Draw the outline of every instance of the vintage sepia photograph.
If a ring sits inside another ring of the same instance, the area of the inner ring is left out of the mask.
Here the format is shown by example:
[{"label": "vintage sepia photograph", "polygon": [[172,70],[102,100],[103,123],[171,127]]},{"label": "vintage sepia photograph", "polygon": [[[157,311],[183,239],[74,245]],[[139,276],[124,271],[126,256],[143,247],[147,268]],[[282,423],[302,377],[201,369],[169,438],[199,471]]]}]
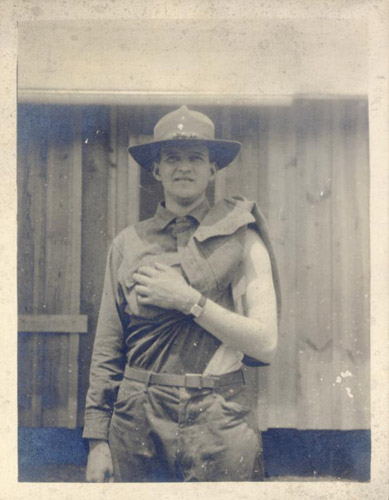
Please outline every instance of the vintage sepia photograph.
[{"label": "vintage sepia photograph", "polygon": [[365,19],[316,18],[252,19],[150,19],[22,21],[18,23],[17,172],[18,220],[18,481],[22,483],[143,482],[367,482],[371,481],[370,342],[370,142],[368,80],[368,25]]}]

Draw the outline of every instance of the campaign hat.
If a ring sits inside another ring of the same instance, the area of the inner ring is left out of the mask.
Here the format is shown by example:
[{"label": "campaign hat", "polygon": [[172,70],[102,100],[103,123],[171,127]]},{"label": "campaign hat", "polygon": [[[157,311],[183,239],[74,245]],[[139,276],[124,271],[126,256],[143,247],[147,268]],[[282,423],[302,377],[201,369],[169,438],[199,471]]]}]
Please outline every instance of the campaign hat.
[{"label": "campaign hat", "polygon": [[151,170],[154,162],[159,160],[161,148],[170,145],[178,145],[190,143],[199,143],[208,147],[209,151],[210,161],[215,162],[219,170],[230,164],[236,157],[240,150],[241,144],[236,141],[224,140],[215,138],[215,126],[211,119],[204,114],[197,111],[190,110],[185,104],[178,109],[168,113],[161,118],[154,127],[153,141],[143,144],[132,146],[128,148],[129,152],[138,164],[144,168]]}]

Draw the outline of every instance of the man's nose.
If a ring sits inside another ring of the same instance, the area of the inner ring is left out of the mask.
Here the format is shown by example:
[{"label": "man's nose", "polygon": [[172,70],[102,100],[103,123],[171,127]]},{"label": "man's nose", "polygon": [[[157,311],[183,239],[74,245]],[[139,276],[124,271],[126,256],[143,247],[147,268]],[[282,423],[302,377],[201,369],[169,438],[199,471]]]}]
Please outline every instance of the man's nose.
[{"label": "man's nose", "polygon": [[188,160],[184,159],[179,162],[178,166],[177,166],[180,171],[189,171],[191,168],[190,162]]}]

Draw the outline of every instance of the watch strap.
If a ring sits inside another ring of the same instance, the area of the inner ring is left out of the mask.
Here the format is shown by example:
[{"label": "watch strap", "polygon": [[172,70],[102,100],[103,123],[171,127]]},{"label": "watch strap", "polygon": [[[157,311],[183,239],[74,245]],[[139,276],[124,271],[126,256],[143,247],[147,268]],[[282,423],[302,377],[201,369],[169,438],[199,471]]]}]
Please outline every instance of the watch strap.
[{"label": "watch strap", "polygon": [[198,317],[202,314],[207,299],[201,294],[200,298],[199,299],[192,307],[189,314],[193,317],[197,318]]}]

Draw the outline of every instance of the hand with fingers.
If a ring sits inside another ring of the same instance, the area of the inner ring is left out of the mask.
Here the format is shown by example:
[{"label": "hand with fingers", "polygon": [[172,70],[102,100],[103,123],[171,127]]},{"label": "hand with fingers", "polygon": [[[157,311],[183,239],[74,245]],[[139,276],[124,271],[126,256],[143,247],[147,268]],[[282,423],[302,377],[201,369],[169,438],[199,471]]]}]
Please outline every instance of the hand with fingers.
[{"label": "hand with fingers", "polygon": [[190,286],[179,272],[173,268],[164,264],[156,262],[153,267],[149,266],[141,266],[133,276],[136,283],[135,288],[138,302],[143,305],[151,305],[160,307],[166,309],[175,309],[187,315],[193,305],[199,300],[200,293]]},{"label": "hand with fingers", "polygon": [[86,474],[86,482],[114,482],[113,471],[113,466],[110,448],[108,442],[103,440],[96,440],[93,439],[89,440],[90,448],[87,465]]}]

